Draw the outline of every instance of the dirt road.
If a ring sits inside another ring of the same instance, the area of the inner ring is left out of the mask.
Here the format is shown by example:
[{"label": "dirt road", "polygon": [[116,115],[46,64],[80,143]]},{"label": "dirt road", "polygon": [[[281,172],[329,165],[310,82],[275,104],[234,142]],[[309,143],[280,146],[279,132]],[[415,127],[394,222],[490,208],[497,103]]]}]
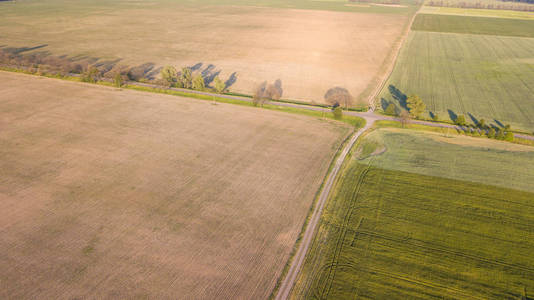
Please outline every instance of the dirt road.
[{"label": "dirt road", "polygon": [[316,227],[318,223],[324,206],[329,195],[335,180],[347,155],[361,134],[372,126],[374,122],[374,119],[370,119],[365,126],[352,135],[349,141],[345,146],[336,161],[334,167],[328,176],[325,184],[321,192],[303,236],[301,244],[298,248],[288,272],[283,281],[277,294],[276,299],[287,299],[303,263],[311,241],[315,232]]}]

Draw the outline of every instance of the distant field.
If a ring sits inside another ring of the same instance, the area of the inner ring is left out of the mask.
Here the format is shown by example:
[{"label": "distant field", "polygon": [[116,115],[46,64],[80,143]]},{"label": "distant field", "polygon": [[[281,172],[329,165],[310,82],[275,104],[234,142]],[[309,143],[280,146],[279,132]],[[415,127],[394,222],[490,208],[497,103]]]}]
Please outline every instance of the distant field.
[{"label": "distant field", "polygon": [[450,7],[467,8],[484,9],[503,10],[528,11],[533,12],[534,4],[530,4],[525,2],[510,1],[496,0],[427,0],[424,4],[434,7]]},{"label": "distant field", "polygon": [[284,90],[283,97],[305,101],[322,102],[326,91],[335,86],[342,86],[358,97],[383,71],[382,66],[416,7],[407,3],[408,7],[387,7],[374,5],[358,6],[346,6],[347,2],[299,0],[288,1],[270,0],[266,1],[236,0],[215,1],[209,0],[188,1],[184,0],[173,1],[167,0],[137,1],[116,0],[110,1],[27,0],[0,4],[0,46],[15,48],[39,47],[26,53],[44,52],[54,55],[65,55],[74,59],[95,58],[102,63],[144,67],[149,77],[157,77],[162,66],[170,64],[179,67],[189,66],[209,77],[216,74],[229,83],[231,92],[252,93],[254,87],[267,79],[270,83],[280,78]]},{"label": "distant field", "polygon": [[534,102],[532,97],[534,89],[534,38],[444,33],[413,31],[409,36],[401,52],[393,73],[379,96],[383,107],[390,101],[403,105],[405,95],[418,94],[427,105],[427,110],[438,114],[440,119],[449,120],[459,114],[464,114],[467,121],[473,123],[468,113],[472,114],[475,119],[483,119],[498,126],[509,123],[514,127],[530,131],[534,131]]},{"label": "distant field", "polygon": [[420,12],[426,14],[457,15],[469,16],[490,17],[508,18],[523,19],[527,19],[534,20],[534,12],[527,12],[507,10],[485,9],[470,9],[451,7],[434,7],[424,6]]},{"label": "distant field", "polygon": [[[534,193],[534,168],[528,167],[534,164],[534,147],[514,144],[483,138],[478,138],[463,136],[448,137],[444,134],[420,132],[397,129],[381,129],[370,134],[366,139],[388,150],[381,155],[373,158],[373,166],[386,169],[403,171],[418,174],[456,179],[513,189],[526,191]],[[368,162],[369,158],[361,161]]]},{"label": "distant field", "polygon": [[408,0],[402,0],[399,5],[376,5],[372,2],[380,3],[380,0],[374,1],[370,1],[367,3],[351,3],[347,0],[199,0],[189,1],[181,0],[181,2],[187,3],[217,5],[232,5],[255,6],[282,8],[301,9],[324,10],[354,12],[379,13],[391,13],[395,14],[400,13],[406,13],[414,10],[414,1]]},{"label": "distant field", "polygon": [[412,25],[412,30],[421,31],[444,32],[471,34],[501,35],[505,36],[534,37],[534,20],[526,20],[503,18],[489,18],[464,16],[429,14],[418,14],[415,19]]},{"label": "distant field", "polygon": [[[492,185],[493,180],[517,169],[528,172],[534,158],[534,152],[505,152],[495,140],[485,147],[465,146],[465,140],[455,141],[461,145],[438,142],[410,131],[395,132],[382,130],[365,139],[374,142],[381,139],[388,148],[383,154],[362,160],[352,158],[337,185],[337,193],[328,202],[318,231],[302,272],[292,295],[294,299],[518,299],[526,289],[528,296],[534,288],[534,258],[530,251],[534,246],[534,203],[534,193]],[[472,166],[487,176],[486,184],[472,181],[474,171],[468,171]],[[499,168],[509,171],[493,172],[498,168],[495,164],[485,167],[498,154],[504,159]],[[528,179],[517,176],[516,180],[526,183]],[[440,177],[442,169],[448,178]],[[510,164],[512,155],[517,164]],[[406,168],[412,172],[400,171]],[[431,173],[439,176],[424,175]],[[395,166],[389,165],[394,160]]]},{"label": "distant field", "polygon": [[0,232],[0,299],[144,298],[173,299],[263,299],[269,296],[287,260],[317,191],[341,142],[350,130],[341,123],[253,108],[129,91],[17,74],[0,72]]}]

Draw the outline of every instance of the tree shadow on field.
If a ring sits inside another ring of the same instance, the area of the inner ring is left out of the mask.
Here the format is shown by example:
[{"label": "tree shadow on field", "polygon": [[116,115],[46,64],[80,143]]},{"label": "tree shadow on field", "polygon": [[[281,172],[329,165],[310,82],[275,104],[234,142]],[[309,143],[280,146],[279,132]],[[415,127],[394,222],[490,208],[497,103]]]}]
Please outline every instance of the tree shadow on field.
[{"label": "tree shadow on field", "polygon": [[[135,66],[121,65],[122,58],[112,59],[106,59],[85,55],[74,55],[74,56],[54,54],[44,48],[49,44],[44,44],[35,46],[15,47],[11,47],[2,43],[0,46],[0,63],[4,65],[12,66],[17,69],[26,70],[34,73],[45,74],[51,74],[63,76],[86,76],[96,70],[95,80],[114,81],[118,73],[122,76],[124,80],[129,80],[159,85],[163,82],[158,77],[162,70],[163,66],[156,67],[156,64],[151,62],[145,63]],[[223,72],[212,63],[204,67],[204,63],[200,62],[189,68],[203,77],[206,86],[208,86]],[[224,82],[226,88],[231,87],[238,80],[237,72],[233,72]],[[276,86],[281,94],[281,81],[277,80],[278,86]]]},{"label": "tree shadow on field", "polygon": [[504,128],[505,126],[503,123],[496,119],[494,119],[494,121],[499,127]]},{"label": "tree shadow on field", "polygon": [[388,87],[389,91],[393,98],[399,102],[399,105],[405,109],[409,109],[407,107],[406,99],[407,101],[407,96],[397,88],[393,85],[389,85]]},{"label": "tree shadow on field", "polygon": [[437,118],[437,114],[431,111],[429,111],[429,115],[432,119]]},{"label": "tree shadow on field", "polygon": [[103,73],[107,73],[108,72],[117,64],[122,60],[120,59],[114,59],[116,60],[106,61],[98,61],[94,63],[94,66],[102,70]]},{"label": "tree shadow on field", "polygon": [[211,64],[201,71],[201,76],[202,76],[204,80],[206,85],[210,85],[213,81],[221,72],[221,70],[216,70],[216,69],[215,65]]},{"label": "tree shadow on field", "polygon": [[470,113],[468,113],[468,115],[475,125],[478,124],[479,124],[479,120]]},{"label": "tree shadow on field", "polygon": [[451,121],[455,122],[457,119],[458,115],[450,109],[447,110],[447,111],[451,120]]},{"label": "tree shadow on field", "polygon": [[149,79],[151,78],[147,78],[148,74],[151,74],[155,67],[155,63],[145,63],[138,66],[132,67],[129,72],[131,79],[135,80],[139,80],[143,78],[145,78]]},{"label": "tree shadow on field", "polygon": [[40,45],[32,47],[13,47],[5,48],[4,51],[11,54],[18,55],[24,52],[26,52],[44,48],[48,46],[48,44],[43,44],[41,45]]},{"label": "tree shadow on field", "polygon": [[225,82],[226,89],[227,88],[228,88],[232,86],[237,80],[237,72],[233,72],[230,76]]},{"label": "tree shadow on field", "polygon": [[163,67],[153,68],[150,72],[147,73],[146,78],[150,80],[154,80],[158,74],[160,74]]},{"label": "tree shadow on field", "polygon": [[192,72],[194,72],[198,70],[202,67],[203,63],[201,62],[198,63],[190,67],[188,68],[190,68]]},{"label": "tree shadow on field", "polygon": [[391,102],[385,99],[386,98],[381,98],[381,106],[383,111],[385,111]]}]

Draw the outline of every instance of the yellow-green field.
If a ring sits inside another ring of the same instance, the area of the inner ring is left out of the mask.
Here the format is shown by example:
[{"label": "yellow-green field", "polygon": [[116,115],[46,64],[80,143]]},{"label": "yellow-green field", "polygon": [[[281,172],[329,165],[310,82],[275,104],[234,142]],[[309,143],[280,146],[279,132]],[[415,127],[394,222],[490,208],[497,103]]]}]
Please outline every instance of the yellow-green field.
[{"label": "yellow-green field", "polygon": [[486,17],[503,18],[526,19],[530,20],[534,19],[534,12],[528,12],[508,10],[484,9],[469,9],[453,7],[433,7],[425,6],[421,9],[420,13],[429,14],[452,15],[473,16]]},{"label": "yellow-green field", "polygon": [[515,299],[534,289],[534,258],[530,251],[534,246],[534,190],[532,186],[534,157],[534,147],[504,146],[502,142],[488,140],[483,146],[478,139],[462,137],[456,138],[423,134],[406,130],[381,129],[372,133],[363,140],[346,166],[343,175],[338,181],[335,194],[329,199],[304,267],[292,295],[293,299]]},{"label": "yellow-green field", "polygon": [[[413,28],[400,54],[394,70],[379,97],[380,104],[383,109],[391,102],[395,103],[400,107],[405,107],[406,97],[414,94],[419,95],[426,105],[427,111],[423,117],[429,117],[429,113],[437,114],[440,120],[454,120],[457,115],[463,114],[469,123],[475,123],[480,119],[499,127],[509,124],[514,128],[532,132],[534,128],[534,102],[532,96],[534,89],[534,21],[494,18],[426,15],[417,15]],[[533,36],[527,37],[508,36],[514,35]]]}]

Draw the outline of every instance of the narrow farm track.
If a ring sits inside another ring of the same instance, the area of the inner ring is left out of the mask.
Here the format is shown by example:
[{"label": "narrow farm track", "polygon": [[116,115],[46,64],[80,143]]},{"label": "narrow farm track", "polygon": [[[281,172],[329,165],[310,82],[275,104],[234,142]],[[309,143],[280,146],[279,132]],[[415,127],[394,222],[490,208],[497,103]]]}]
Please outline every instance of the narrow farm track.
[{"label": "narrow farm track", "polygon": [[281,284],[275,299],[286,299],[288,298],[297,276],[304,262],[305,257],[310,245],[315,232],[316,227],[320,219],[323,208],[330,194],[331,189],[344,161],[350,150],[363,132],[372,127],[375,119],[367,120],[366,125],[355,133],[353,135],[345,146],[336,160],[332,170],[328,176],[325,184],[321,192],[303,236],[302,241],[294,257],[288,272]]}]

